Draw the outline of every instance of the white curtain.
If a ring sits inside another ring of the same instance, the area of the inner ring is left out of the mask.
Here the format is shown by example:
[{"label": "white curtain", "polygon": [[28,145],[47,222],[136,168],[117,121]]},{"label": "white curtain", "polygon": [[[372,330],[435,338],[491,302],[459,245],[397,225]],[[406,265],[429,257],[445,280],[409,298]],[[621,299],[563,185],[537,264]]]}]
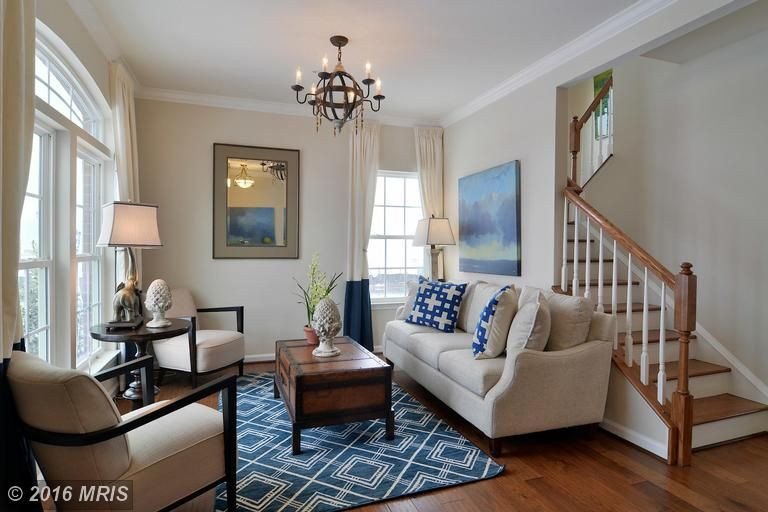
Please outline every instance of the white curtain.
[{"label": "white curtain", "polygon": [[[417,167],[419,179],[423,213],[424,217],[443,217],[444,212],[443,195],[443,129],[439,127],[415,127],[415,134]],[[431,276],[430,253],[429,248],[425,248],[425,260],[424,273],[433,278],[438,276]],[[442,251],[439,256],[439,266],[443,266]]]},{"label": "white curtain", "polygon": [[[111,62],[110,67],[110,80],[115,148],[115,159],[119,198],[122,201],[139,202],[139,179],[138,154],[134,92],[135,87],[132,77],[123,64],[119,62]],[[141,250],[134,250],[136,267],[141,283],[142,273],[142,265]],[[127,269],[127,261],[124,257],[121,269]],[[122,275],[118,274],[117,279],[121,281]]]},{"label": "white curtain", "polygon": [[433,216],[438,217],[443,217],[443,129],[439,127],[415,127],[415,133],[417,168],[419,177],[423,211],[425,217]]},{"label": "white curtain", "polygon": [[348,255],[346,280],[355,281],[368,278],[367,249],[371,229],[376,181],[379,163],[379,136],[380,128],[378,124],[366,122],[363,127],[351,136],[350,155],[350,219],[348,235]]},{"label": "white curtain", "polygon": [[349,336],[368,349],[373,351],[373,334],[368,274],[367,249],[371,228],[377,171],[379,166],[379,124],[365,123],[363,128],[352,134],[350,145],[350,167],[348,252],[344,312],[344,335]]},{"label": "white curtain", "polygon": [[2,300],[0,359],[10,358],[13,344],[20,339],[21,331],[21,321],[19,313],[18,283],[19,239],[21,215],[28,178],[34,129],[34,65],[35,43],[35,2],[24,0],[0,0],[0,131],[0,157],[2,164],[2,172],[0,184],[0,231],[2,242],[0,253],[0,289]]}]

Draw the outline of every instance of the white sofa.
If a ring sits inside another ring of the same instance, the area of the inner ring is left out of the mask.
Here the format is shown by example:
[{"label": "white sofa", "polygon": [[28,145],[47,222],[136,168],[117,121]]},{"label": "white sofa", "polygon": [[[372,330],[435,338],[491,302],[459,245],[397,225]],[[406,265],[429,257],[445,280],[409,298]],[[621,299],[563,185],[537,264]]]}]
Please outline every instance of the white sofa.
[{"label": "white sofa", "polygon": [[[615,321],[611,315],[593,312],[586,341],[573,347],[557,351],[517,349],[492,359],[474,359],[471,348],[474,327],[489,297],[470,291],[476,283],[470,283],[459,317],[455,333],[444,333],[433,328],[411,324],[401,320],[390,321],[386,326],[383,341],[385,358],[397,368],[405,372],[489,438],[491,452],[497,456],[500,451],[500,439],[509,436],[566,427],[598,423],[602,421],[605,407],[610,369]],[[404,305],[397,311],[396,318],[404,317]],[[557,330],[553,314],[552,331]]]}]

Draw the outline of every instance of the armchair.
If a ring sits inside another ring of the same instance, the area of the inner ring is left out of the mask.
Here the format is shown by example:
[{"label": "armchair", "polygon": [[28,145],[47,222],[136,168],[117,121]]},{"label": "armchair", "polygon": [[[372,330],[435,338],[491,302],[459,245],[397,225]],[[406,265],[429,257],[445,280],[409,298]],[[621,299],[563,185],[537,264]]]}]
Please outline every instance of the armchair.
[{"label": "armchair", "polygon": [[[31,354],[16,352],[8,369],[7,378],[27,437],[46,481],[89,480],[131,480],[133,510],[170,510],[181,505],[213,509],[213,491],[219,483],[226,482],[228,510],[234,511],[236,503],[236,376],[222,377],[173,400],[152,404],[152,357],[146,356],[99,374],[96,378],[76,370],[57,368]],[[139,367],[145,379],[145,407],[121,416],[115,405],[99,382]],[[216,392],[222,392],[223,413],[195,402]],[[59,510],[68,510],[67,502],[56,503]]]},{"label": "armchair", "polygon": [[[217,371],[237,364],[239,375],[242,375],[245,351],[244,344],[244,306],[197,308],[190,291],[182,288],[172,290],[173,306],[165,315],[170,318],[188,318],[192,323],[190,334],[153,342],[154,353],[160,369],[159,379],[161,382],[166,368],[190,374],[193,388],[197,386],[197,376]],[[220,312],[234,312],[236,320],[236,331],[222,330],[198,330],[197,313],[218,313]]]}]

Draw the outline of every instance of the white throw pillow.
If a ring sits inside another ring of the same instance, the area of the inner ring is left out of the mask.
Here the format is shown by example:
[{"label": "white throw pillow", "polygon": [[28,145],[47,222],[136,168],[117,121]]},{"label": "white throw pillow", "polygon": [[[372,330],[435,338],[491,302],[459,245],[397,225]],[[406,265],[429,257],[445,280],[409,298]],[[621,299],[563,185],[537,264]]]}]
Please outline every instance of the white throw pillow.
[{"label": "white throw pillow", "polygon": [[407,296],[406,301],[403,308],[399,310],[399,314],[397,315],[396,320],[405,320],[409,316],[413,309],[418,289],[419,283],[415,281],[406,281],[407,292]]},{"label": "white throw pillow", "polygon": [[549,341],[545,350],[549,351],[564,350],[585,342],[589,332],[594,307],[592,301],[583,297],[571,296],[550,292],[545,295],[549,303],[551,315],[551,329]]},{"label": "white throw pillow", "polygon": [[485,359],[497,357],[503,353],[506,347],[506,341],[510,326],[517,310],[517,295],[513,287],[497,288],[496,293],[492,296],[481,313],[474,332],[472,347],[475,359]]},{"label": "white throw pillow", "polygon": [[549,304],[542,292],[538,289],[533,299],[530,294],[526,297],[526,301],[520,306],[512,322],[507,339],[507,351],[526,349],[542,351],[547,344],[550,334],[551,320]]}]

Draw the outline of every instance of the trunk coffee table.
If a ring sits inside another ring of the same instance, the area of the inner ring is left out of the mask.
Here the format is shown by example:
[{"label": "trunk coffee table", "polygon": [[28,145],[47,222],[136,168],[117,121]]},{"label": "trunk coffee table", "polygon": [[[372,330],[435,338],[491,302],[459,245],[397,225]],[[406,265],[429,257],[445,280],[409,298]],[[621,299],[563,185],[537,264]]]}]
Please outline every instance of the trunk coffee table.
[{"label": "trunk coffee table", "polygon": [[373,354],[348,337],[339,337],[333,341],[342,353],[335,357],[319,358],[311,354],[316,345],[310,345],[304,340],[282,340],[276,342],[276,365],[274,381],[274,398],[282,397],[292,422],[292,451],[295,456],[301,452],[301,429],[305,428],[346,423],[381,418],[386,419],[386,439],[394,439],[394,417],[391,400],[392,368]]}]

